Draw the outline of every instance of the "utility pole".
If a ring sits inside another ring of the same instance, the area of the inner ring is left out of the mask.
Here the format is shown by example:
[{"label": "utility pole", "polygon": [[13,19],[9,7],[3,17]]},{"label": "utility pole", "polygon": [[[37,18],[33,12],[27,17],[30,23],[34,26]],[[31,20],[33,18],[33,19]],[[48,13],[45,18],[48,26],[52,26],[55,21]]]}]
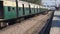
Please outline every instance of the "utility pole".
[{"label": "utility pole", "polygon": [[17,16],[18,18],[18,0],[16,0],[16,8]]}]

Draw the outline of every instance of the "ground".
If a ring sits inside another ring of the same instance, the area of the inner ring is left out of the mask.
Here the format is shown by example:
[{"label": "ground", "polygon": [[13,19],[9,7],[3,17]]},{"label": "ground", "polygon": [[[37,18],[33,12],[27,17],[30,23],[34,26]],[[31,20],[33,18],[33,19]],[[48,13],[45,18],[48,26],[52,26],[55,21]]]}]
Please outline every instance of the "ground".
[{"label": "ground", "polygon": [[41,31],[40,30],[44,27],[47,22],[47,21],[50,17],[51,16],[51,12],[47,13],[49,14],[44,15],[40,14],[41,15],[37,15],[33,17],[20,22],[21,23],[18,23],[8,26],[5,28],[1,30],[0,29],[0,34],[39,34],[37,33]]},{"label": "ground", "polygon": [[60,34],[60,11],[55,11],[52,23],[51,27],[50,34]]}]

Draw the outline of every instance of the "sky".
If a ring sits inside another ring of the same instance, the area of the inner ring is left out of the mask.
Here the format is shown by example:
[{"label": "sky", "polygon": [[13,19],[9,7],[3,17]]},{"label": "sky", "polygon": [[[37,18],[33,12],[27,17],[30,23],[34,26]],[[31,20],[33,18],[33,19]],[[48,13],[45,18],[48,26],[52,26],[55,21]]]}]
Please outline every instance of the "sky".
[{"label": "sky", "polygon": [[42,0],[42,4],[45,5],[51,5],[49,6],[53,5],[58,6],[60,4],[60,0],[55,0],[57,1],[53,0]]}]

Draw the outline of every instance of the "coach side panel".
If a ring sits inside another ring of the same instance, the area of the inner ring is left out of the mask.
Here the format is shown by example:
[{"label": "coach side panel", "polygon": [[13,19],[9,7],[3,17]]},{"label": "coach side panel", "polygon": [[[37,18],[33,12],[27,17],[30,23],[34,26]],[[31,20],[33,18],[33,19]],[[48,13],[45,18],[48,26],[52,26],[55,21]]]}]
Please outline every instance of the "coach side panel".
[{"label": "coach side panel", "polygon": [[8,1],[4,1],[3,5],[4,3],[4,19],[9,19],[16,18],[17,17],[16,8],[16,3],[14,2]]}]

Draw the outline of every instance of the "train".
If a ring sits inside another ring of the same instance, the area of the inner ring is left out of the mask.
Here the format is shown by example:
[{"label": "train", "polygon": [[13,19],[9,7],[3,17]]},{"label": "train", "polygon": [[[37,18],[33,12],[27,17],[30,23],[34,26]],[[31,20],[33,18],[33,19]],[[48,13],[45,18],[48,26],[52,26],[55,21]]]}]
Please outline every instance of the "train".
[{"label": "train", "polygon": [[48,12],[48,8],[42,6],[37,4],[27,2],[19,0],[15,1],[17,0],[0,0],[0,27],[3,27],[8,25],[9,23],[7,22],[12,21],[16,21],[16,20],[21,18],[22,17],[34,15],[39,14],[43,12]]}]

